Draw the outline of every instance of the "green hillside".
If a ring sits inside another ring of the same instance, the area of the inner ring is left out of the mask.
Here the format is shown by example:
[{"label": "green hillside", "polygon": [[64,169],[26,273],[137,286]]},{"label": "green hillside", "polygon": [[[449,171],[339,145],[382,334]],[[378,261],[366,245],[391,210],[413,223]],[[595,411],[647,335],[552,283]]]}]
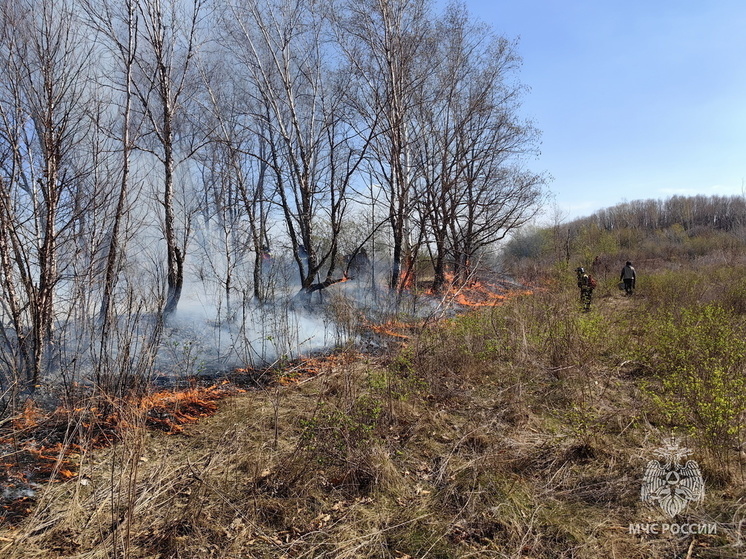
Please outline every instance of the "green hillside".
[{"label": "green hillside", "polygon": [[746,199],[742,197],[697,196],[691,197],[675,196],[666,200],[650,200],[627,202],[567,223],[561,222],[548,226],[522,229],[505,245],[504,256],[508,269],[526,279],[547,278],[577,264],[592,268],[600,276],[610,279],[619,275],[619,270],[626,260],[631,260],[637,265],[643,265],[647,275],[656,270],[731,265],[744,262],[742,255],[746,246]]}]

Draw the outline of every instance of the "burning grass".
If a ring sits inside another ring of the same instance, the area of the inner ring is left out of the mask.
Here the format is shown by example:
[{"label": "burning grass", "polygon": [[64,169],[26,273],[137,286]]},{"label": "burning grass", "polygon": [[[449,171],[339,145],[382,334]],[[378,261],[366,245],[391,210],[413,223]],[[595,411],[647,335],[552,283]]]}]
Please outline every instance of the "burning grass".
[{"label": "burning grass", "polygon": [[82,453],[92,449],[102,448],[120,440],[123,432],[140,424],[169,434],[180,433],[185,425],[210,416],[217,411],[218,400],[237,392],[236,388],[224,383],[215,386],[195,387],[179,391],[160,391],[119,401],[104,400],[96,402],[92,399],[86,405],[72,409],[57,408],[51,412],[46,412],[28,400],[22,413],[13,419],[8,426],[0,430],[0,479],[4,480],[0,497],[0,523],[15,524],[32,512],[37,492],[46,484],[62,482],[78,478]]},{"label": "burning grass", "polygon": [[452,296],[454,301],[458,304],[465,307],[477,307],[492,306],[505,300],[505,293],[496,290],[496,286],[487,285],[481,282],[475,282],[467,287],[456,289]]},{"label": "burning grass", "polygon": [[145,416],[147,426],[161,430],[170,434],[181,432],[185,425],[213,415],[218,410],[218,401],[228,394],[235,393],[238,389],[229,385],[229,381],[224,381],[220,384],[207,387],[194,387],[180,391],[160,391],[141,399],[137,404],[140,409]]},{"label": "burning grass", "polygon": [[238,385],[244,385],[248,383],[257,388],[264,388],[268,386],[277,384],[285,386],[307,381],[325,373],[332,372],[350,362],[351,356],[360,355],[350,351],[344,351],[318,355],[301,357],[289,363],[280,364],[276,363],[268,368],[237,368],[229,376],[229,381]]},{"label": "burning grass", "polygon": [[446,299],[465,309],[474,309],[486,307],[491,307],[504,302],[509,298],[521,295],[531,294],[531,290],[508,284],[500,277],[490,277],[483,273],[481,277],[476,275],[463,283],[454,282],[452,275],[447,275],[449,289],[442,295]]},{"label": "burning grass", "polygon": [[324,355],[305,357],[297,360],[288,366],[283,368],[277,372],[276,381],[279,385],[285,386],[293,384],[306,382],[323,374],[333,372],[344,366],[350,362],[351,354],[341,352]]},{"label": "burning grass", "polygon": [[261,386],[257,379],[267,378],[266,383],[284,386],[302,383],[328,372],[335,372],[350,362],[352,354],[348,352],[301,358],[286,366],[273,370],[236,369],[230,377],[238,379],[238,384],[227,379],[209,386],[194,385],[182,390],[162,390],[117,401],[105,398],[96,402],[92,399],[80,407],[72,409],[58,408],[51,412],[44,411],[29,399],[20,414],[12,419],[5,428],[0,429],[0,479],[4,480],[0,497],[0,524],[16,524],[33,512],[37,492],[46,484],[78,479],[81,462],[81,454],[89,450],[105,448],[124,439],[127,431],[143,427],[170,435],[182,433],[186,426],[212,416],[218,411],[219,401],[228,396],[246,392],[239,386],[243,377],[250,377],[254,386]]},{"label": "burning grass", "polygon": [[390,320],[383,323],[369,325],[370,330],[381,336],[392,338],[396,340],[402,341],[410,339],[411,335],[410,332],[414,325],[398,320]]},{"label": "burning grass", "polygon": [[[476,557],[594,559],[598,557],[740,557],[744,519],[740,504],[746,497],[737,464],[730,464],[732,477],[715,478],[719,465],[697,455],[711,491],[685,514],[686,523],[718,522],[718,535],[630,535],[629,523],[663,521],[661,512],[640,502],[640,478],[661,427],[651,426],[639,382],[623,365],[634,334],[629,323],[646,310],[644,299],[600,297],[591,314],[577,311],[574,288],[564,293],[545,291],[419,328],[406,323],[386,325],[411,337],[384,354],[363,354],[353,351],[296,361],[272,373],[278,382],[224,400],[214,415],[206,408],[187,411],[176,398],[153,398],[173,417],[209,415],[178,430],[146,430],[144,408],[135,408],[144,421],[117,445],[97,451],[80,475],[90,476],[91,484],[47,484],[44,504],[16,530],[0,530],[0,553],[14,559],[31,556],[249,558],[371,558],[438,557],[449,559]],[[42,419],[30,408],[16,427],[33,426]]]}]

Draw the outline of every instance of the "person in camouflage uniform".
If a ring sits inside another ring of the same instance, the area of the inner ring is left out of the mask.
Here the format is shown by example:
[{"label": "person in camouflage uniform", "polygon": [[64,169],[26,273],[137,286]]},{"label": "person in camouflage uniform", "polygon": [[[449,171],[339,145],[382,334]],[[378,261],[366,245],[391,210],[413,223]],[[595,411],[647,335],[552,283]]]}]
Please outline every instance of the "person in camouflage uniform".
[{"label": "person in camouflage uniform", "polygon": [[577,278],[577,284],[580,291],[580,298],[583,309],[587,313],[590,309],[593,290],[591,283],[590,277],[581,266],[576,268]]}]

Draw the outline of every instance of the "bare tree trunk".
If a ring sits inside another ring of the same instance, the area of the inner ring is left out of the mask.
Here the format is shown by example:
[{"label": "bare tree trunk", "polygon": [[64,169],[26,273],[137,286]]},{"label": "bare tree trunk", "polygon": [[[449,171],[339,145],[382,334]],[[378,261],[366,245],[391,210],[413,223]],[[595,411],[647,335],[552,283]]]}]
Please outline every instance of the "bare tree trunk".
[{"label": "bare tree trunk", "polygon": [[[163,230],[166,247],[166,294],[163,312],[166,318],[175,312],[180,299],[184,283],[184,252],[189,231],[184,231],[184,239],[180,241],[177,226],[174,199],[177,139],[174,128],[180,111],[185,112],[184,99],[195,91],[193,62],[197,47],[199,20],[203,6],[201,0],[181,3],[176,0],[144,0],[140,7],[144,29],[135,61],[139,69],[139,79],[133,83],[144,115],[152,128],[156,143],[151,147],[142,144],[142,149],[156,156],[160,162],[163,174],[162,194],[160,203],[163,208]],[[189,137],[184,139],[193,145],[197,138]],[[196,149],[191,145],[187,151],[186,158]]]},{"label": "bare tree trunk", "polygon": [[124,104],[122,114],[122,165],[121,178],[109,242],[104,277],[103,293],[99,313],[100,321],[103,325],[101,338],[104,345],[107,338],[110,325],[110,315],[113,293],[116,286],[119,263],[120,231],[124,215],[130,180],[130,157],[132,149],[130,129],[131,123],[133,58],[135,54],[136,34],[135,0],[125,0],[127,10],[126,15],[127,39],[126,43],[118,42],[112,20],[103,20],[101,24],[115,43],[123,62],[124,76]]},{"label": "bare tree trunk", "polygon": [[173,150],[169,116],[164,118],[164,137],[168,139],[165,144],[163,205],[164,209],[164,231],[167,248],[167,289],[164,315],[169,316],[175,312],[181,296],[184,280],[184,258],[177,241],[175,230],[174,203]]},{"label": "bare tree trunk", "polygon": [[18,256],[18,251],[13,247],[15,234],[11,207],[5,181],[0,179],[0,265],[2,269],[3,288],[4,298],[10,312],[11,324],[15,332],[18,354],[12,369],[15,374],[14,391],[16,393],[19,380],[17,372],[29,370],[32,362],[29,347],[31,340],[27,335],[23,317],[23,305],[16,286],[16,275],[11,258],[11,254]]}]

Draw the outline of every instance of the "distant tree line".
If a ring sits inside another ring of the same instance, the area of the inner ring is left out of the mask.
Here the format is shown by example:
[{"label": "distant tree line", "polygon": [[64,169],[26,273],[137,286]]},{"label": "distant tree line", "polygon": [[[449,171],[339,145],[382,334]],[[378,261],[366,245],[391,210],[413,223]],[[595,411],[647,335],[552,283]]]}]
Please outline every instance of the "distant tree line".
[{"label": "distant tree line", "polygon": [[514,270],[530,275],[542,275],[559,265],[567,268],[575,265],[596,266],[604,273],[611,273],[620,263],[630,259],[641,259],[649,262],[682,259],[690,260],[718,253],[733,259],[743,250],[746,241],[746,199],[742,196],[697,196],[675,196],[662,200],[642,200],[622,203],[566,223],[558,222],[550,226],[523,229],[512,236],[503,248],[504,263]]},{"label": "distant tree line", "polygon": [[[527,169],[526,162],[537,154],[538,131],[517,114],[524,88],[516,78],[520,63],[515,44],[474,19],[457,3],[436,14],[431,0],[248,0],[221,2],[202,0],[1,0],[0,5],[0,287],[4,369],[10,372],[1,389],[33,384],[77,342],[62,337],[71,323],[98,339],[97,352],[86,348],[97,367],[96,383],[105,384],[108,358],[147,368],[164,321],[177,310],[186,281],[200,281],[214,289],[220,304],[228,309],[267,299],[267,276],[261,272],[268,254],[287,253],[303,291],[345,274],[342,253],[384,245],[389,288],[398,290],[410,280],[417,260],[431,262],[436,292],[452,280],[463,281],[475,256],[533,216],[543,196],[544,176]],[[133,316],[157,316],[146,337],[135,323],[121,320]],[[121,351],[126,330],[139,357]]]},{"label": "distant tree line", "polygon": [[622,203],[607,209],[599,210],[588,217],[576,220],[567,225],[571,228],[579,228],[593,223],[605,230],[610,230],[624,228],[641,229],[650,231],[667,228],[677,224],[687,231],[700,227],[728,231],[743,227],[746,223],[746,199],[741,196],[674,196],[664,200],[643,200]]}]

